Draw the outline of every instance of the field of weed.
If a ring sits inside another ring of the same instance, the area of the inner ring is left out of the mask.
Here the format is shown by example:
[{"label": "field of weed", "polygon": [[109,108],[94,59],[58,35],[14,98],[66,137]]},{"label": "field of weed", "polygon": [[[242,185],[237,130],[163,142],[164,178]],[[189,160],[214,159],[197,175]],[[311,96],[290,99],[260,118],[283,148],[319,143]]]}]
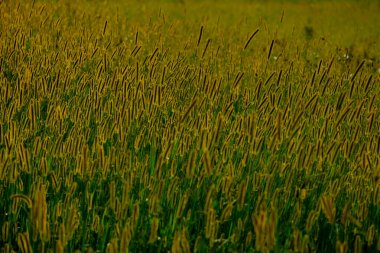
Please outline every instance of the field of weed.
[{"label": "field of weed", "polygon": [[380,6],[378,1],[220,1],[104,1],[2,0],[0,7],[0,252],[320,252],[380,252],[380,86]]}]

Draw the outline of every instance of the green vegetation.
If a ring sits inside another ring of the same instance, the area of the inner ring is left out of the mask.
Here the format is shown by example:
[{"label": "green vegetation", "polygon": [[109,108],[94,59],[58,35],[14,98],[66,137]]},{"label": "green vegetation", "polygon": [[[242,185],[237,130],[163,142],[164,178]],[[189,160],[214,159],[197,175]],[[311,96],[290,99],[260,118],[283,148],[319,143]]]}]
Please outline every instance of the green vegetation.
[{"label": "green vegetation", "polygon": [[2,0],[0,6],[0,252],[309,252],[380,252],[380,56],[379,1],[337,1],[239,1],[130,1],[126,3],[115,1],[52,1]]}]

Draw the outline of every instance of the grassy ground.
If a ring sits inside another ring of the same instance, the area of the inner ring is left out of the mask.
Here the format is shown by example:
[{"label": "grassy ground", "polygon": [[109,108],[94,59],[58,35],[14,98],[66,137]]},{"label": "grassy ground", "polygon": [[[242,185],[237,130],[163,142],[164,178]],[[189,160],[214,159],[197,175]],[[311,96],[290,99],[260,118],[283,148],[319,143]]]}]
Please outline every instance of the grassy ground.
[{"label": "grassy ground", "polygon": [[380,50],[379,3],[375,1],[314,1],[306,3],[299,1],[239,1],[155,1],[119,3],[115,1],[4,1],[0,3],[0,206],[0,247],[3,252],[237,252],[372,252],[380,249],[380,133],[379,118]]}]

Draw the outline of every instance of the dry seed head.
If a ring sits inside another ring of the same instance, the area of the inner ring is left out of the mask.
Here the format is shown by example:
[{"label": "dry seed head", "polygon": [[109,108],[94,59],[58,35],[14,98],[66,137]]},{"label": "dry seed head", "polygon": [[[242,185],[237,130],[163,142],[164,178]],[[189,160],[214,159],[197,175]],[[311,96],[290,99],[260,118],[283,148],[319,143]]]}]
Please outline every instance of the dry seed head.
[{"label": "dry seed head", "polygon": [[183,116],[181,121],[183,122],[188,116],[188,115],[192,109],[194,106],[195,108],[195,106],[197,102],[197,98],[195,97],[194,96],[193,100],[190,105],[185,112]]},{"label": "dry seed head", "polygon": [[360,235],[356,235],[355,237],[354,246],[354,252],[357,253],[361,253],[362,251],[362,243]]},{"label": "dry seed head", "polygon": [[315,223],[318,218],[319,214],[319,212],[318,211],[312,210],[309,214],[307,219],[305,229],[306,227],[306,231],[308,234],[311,230],[311,229]]},{"label": "dry seed head", "polygon": [[217,226],[216,215],[216,211],[212,208],[211,208],[207,211],[206,216],[206,220],[205,237],[208,239],[211,247],[213,245],[217,230],[216,228]]},{"label": "dry seed head", "polygon": [[171,252],[176,253],[182,253],[182,251],[180,241],[180,233],[177,231],[176,230],[174,237],[172,246],[171,251]]},{"label": "dry seed head", "polygon": [[185,192],[180,201],[178,207],[176,215],[177,220],[178,219],[182,217],[184,211],[187,204],[188,200],[189,197],[188,192]]},{"label": "dry seed head", "polygon": [[22,253],[31,253],[33,252],[32,247],[30,242],[29,233],[27,232],[23,232],[25,233],[19,233],[17,236],[17,243],[19,248]]},{"label": "dry seed head", "polygon": [[310,240],[308,235],[304,235],[302,243],[302,251],[300,252],[304,253],[308,253],[310,252],[310,248],[309,243],[310,245]]},{"label": "dry seed head", "polygon": [[65,248],[62,241],[60,240],[58,240],[56,241],[55,252],[59,253],[63,253],[65,252],[64,250]]},{"label": "dry seed head", "polygon": [[119,252],[118,247],[118,240],[114,238],[115,239],[111,239],[109,243],[107,245],[106,249],[106,253],[117,253]]},{"label": "dry seed head", "polygon": [[132,212],[132,226],[134,229],[137,224],[139,216],[140,210],[140,206],[138,202],[134,204]]},{"label": "dry seed head", "polygon": [[115,181],[113,181],[110,183],[109,190],[109,195],[110,193],[109,202],[109,207],[114,211],[115,211],[116,201],[116,188]]},{"label": "dry seed head", "polygon": [[373,245],[376,233],[376,230],[374,225],[372,224],[368,229],[366,235],[366,241],[367,241],[369,246],[372,246]]},{"label": "dry seed head", "polygon": [[21,194],[15,194],[11,196],[11,198],[13,201],[18,200],[22,200],[25,204],[26,202],[27,207],[30,208],[32,207],[32,201],[28,196]]},{"label": "dry seed head", "polygon": [[246,49],[253,38],[259,31],[259,29],[257,29],[250,37],[246,43],[244,47],[244,51]]},{"label": "dry seed head", "polygon": [[255,246],[256,250],[262,250],[265,246],[265,236],[266,218],[266,212],[264,211],[260,211],[260,213],[256,215],[253,214],[252,217],[252,221],[254,226],[254,230],[256,238],[256,241]]},{"label": "dry seed head", "polygon": [[195,170],[195,162],[197,154],[198,153],[194,150],[193,149],[190,155],[189,160],[186,167],[186,176],[189,178],[193,178]]},{"label": "dry seed head", "polygon": [[77,210],[73,205],[69,210],[65,225],[66,233],[66,237],[69,242],[72,238],[75,232],[79,226],[80,224],[80,218]]},{"label": "dry seed head", "polygon": [[221,222],[224,222],[228,220],[232,214],[233,206],[233,205],[230,201],[225,207],[222,212],[221,216],[220,217]]},{"label": "dry seed head", "polygon": [[5,243],[6,242],[10,239],[9,236],[10,229],[9,226],[9,222],[7,221],[3,223],[1,233],[2,239]]},{"label": "dry seed head", "polygon": [[207,212],[211,207],[213,199],[214,196],[216,192],[215,187],[214,185],[211,185],[207,194],[205,203],[204,212],[207,213]]},{"label": "dry seed head", "polygon": [[238,193],[238,197],[237,201],[239,209],[242,209],[244,205],[247,191],[248,187],[248,179],[246,179],[240,186]]},{"label": "dry seed head", "polygon": [[211,41],[211,39],[208,39],[207,43],[206,44],[205,48],[202,54],[202,57],[201,58],[203,59],[205,55]]},{"label": "dry seed head", "polygon": [[357,68],[350,81],[353,83],[355,78],[360,70],[363,66],[365,62],[365,60],[363,60]]},{"label": "dry seed head", "polygon": [[159,225],[159,219],[157,218],[153,218],[151,225],[150,235],[148,243],[154,243],[157,239],[158,238],[157,233]]},{"label": "dry seed head", "polygon": [[274,43],[274,40],[272,40],[269,50],[267,59],[269,60],[270,58]]},{"label": "dry seed head", "polygon": [[321,200],[321,204],[322,210],[324,213],[330,224],[334,224],[335,220],[336,209],[334,206],[334,200],[332,197],[326,196],[322,196]]},{"label": "dry seed head", "polygon": [[299,230],[298,229],[294,229],[293,232],[292,236],[293,238],[293,250],[296,252],[300,252],[301,250],[302,243],[301,240],[301,234]]},{"label": "dry seed head", "polygon": [[342,242],[338,240],[336,244],[336,252],[339,253],[346,253],[348,250],[348,246],[347,242]]},{"label": "dry seed head", "polygon": [[234,89],[236,88],[244,75],[244,72],[240,73],[238,73],[232,86]]},{"label": "dry seed head", "polygon": [[122,234],[120,241],[120,249],[126,250],[128,252],[129,245],[130,241],[132,238],[132,232],[130,228],[128,223],[127,223],[124,228]]},{"label": "dry seed head", "polygon": [[206,150],[204,150],[204,153],[202,159],[205,166],[205,171],[207,176],[210,176],[212,172],[213,168],[211,158],[209,154],[209,152],[206,148]]},{"label": "dry seed head", "polygon": [[189,237],[186,227],[184,227],[181,232],[181,244],[182,252],[186,253],[190,253],[191,252],[190,245],[189,241],[188,240]]}]

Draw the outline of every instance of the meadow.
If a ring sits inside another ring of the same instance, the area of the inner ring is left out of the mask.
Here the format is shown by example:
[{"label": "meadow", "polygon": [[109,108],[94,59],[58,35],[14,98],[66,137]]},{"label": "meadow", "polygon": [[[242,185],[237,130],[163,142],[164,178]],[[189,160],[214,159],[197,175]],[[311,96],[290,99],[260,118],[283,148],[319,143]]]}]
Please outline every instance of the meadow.
[{"label": "meadow", "polygon": [[380,252],[380,32],[380,1],[185,1],[138,1],[2,0],[0,7],[0,252],[340,252]]}]

